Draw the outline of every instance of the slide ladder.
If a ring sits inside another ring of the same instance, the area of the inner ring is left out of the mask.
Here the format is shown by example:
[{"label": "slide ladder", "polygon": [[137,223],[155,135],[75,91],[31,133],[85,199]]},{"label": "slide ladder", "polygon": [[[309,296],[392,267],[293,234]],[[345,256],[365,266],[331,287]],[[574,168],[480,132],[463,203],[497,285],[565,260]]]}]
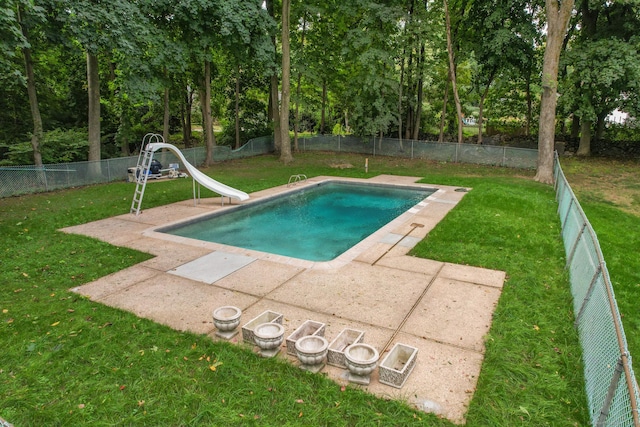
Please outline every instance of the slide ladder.
[{"label": "slide ladder", "polygon": [[136,187],[132,201],[130,213],[135,213],[136,216],[139,215],[142,202],[149,174],[150,167],[153,157],[154,151],[147,148],[147,140],[151,141],[154,140],[159,142],[164,139],[159,135],[153,134],[146,134],[143,139],[141,150],[138,157],[137,165],[135,171],[136,183]]}]

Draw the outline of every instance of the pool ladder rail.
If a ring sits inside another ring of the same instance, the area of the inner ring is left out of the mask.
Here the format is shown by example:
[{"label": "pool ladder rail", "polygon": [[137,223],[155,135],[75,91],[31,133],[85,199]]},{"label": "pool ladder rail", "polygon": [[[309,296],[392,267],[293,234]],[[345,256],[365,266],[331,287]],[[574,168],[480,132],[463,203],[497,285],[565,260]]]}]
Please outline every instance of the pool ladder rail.
[{"label": "pool ladder rail", "polygon": [[296,185],[299,182],[306,182],[308,177],[304,174],[296,174],[290,176],[287,186],[288,187]]}]

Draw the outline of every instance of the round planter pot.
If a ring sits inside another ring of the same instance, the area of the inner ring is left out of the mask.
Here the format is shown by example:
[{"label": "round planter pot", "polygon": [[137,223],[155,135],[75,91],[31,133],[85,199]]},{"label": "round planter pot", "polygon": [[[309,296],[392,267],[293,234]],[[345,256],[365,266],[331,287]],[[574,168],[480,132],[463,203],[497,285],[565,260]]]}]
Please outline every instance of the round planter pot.
[{"label": "round planter pot", "polygon": [[297,356],[301,363],[301,368],[317,372],[324,367],[324,360],[327,354],[328,348],[328,341],[324,338],[320,336],[308,335],[297,340],[295,344],[295,348]]},{"label": "round planter pot", "polygon": [[239,325],[242,312],[238,307],[230,306],[223,306],[213,310],[213,322],[218,331],[217,331],[216,335],[226,339],[229,339],[237,334],[235,330]]},{"label": "round planter pot", "polygon": [[264,323],[257,326],[253,331],[256,344],[261,350],[261,355],[265,357],[273,357],[279,352],[279,348],[284,340],[284,327],[277,323]]},{"label": "round planter pot", "polygon": [[359,384],[370,384],[370,376],[376,367],[379,357],[378,351],[373,347],[367,344],[361,343],[355,343],[345,349],[345,363],[349,372],[349,381]]}]

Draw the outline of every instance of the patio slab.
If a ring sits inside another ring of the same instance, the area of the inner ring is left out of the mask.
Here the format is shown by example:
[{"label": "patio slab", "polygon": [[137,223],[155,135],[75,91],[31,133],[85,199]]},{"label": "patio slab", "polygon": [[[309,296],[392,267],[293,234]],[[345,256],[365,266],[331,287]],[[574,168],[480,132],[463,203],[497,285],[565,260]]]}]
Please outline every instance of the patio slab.
[{"label": "patio slab", "polygon": [[[415,369],[401,390],[379,383],[376,369],[368,386],[358,386],[381,397],[403,400],[421,410],[436,413],[456,423],[463,423],[478,379],[483,358],[485,337],[506,276],[504,272],[422,259],[406,255],[412,246],[425,237],[465,194],[452,187],[423,185],[439,189],[426,200],[332,261],[319,263],[157,233],[155,228],[229,208],[218,198],[202,199],[196,207],[191,200],[143,211],[139,216],[128,214],[62,230],[71,233],[81,234],[153,254],[155,258],[71,290],[98,302],[126,310],[178,330],[204,334],[216,339],[212,318],[213,308],[232,304],[242,310],[241,326],[266,310],[282,313],[286,337],[307,319],[326,323],[325,337],[329,342],[346,327],[366,332],[364,342],[378,349],[381,360],[396,342],[419,348]],[[338,178],[345,181],[410,185],[420,178],[381,175],[368,180]],[[327,365],[321,372],[340,384],[347,384],[346,370]],[[291,190],[284,185],[251,194],[252,201]],[[295,186],[312,186],[332,178],[315,177]],[[296,365],[298,360],[282,351],[279,356]],[[239,333],[232,341],[241,345],[242,339]]]},{"label": "patio slab", "polygon": [[252,263],[256,259],[244,255],[228,253],[221,251],[215,251],[171,270],[169,273],[175,275],[206,283],[211,284]]},{"label": "patio slab", "polygon": [[[187,331],[203,334],[209,333],[214,329],[212,314],[214,308],[226,305],[234,305],[243,308],[255,303],[256,298],[248,295],[229,290],[211,286],[206,284],[168,274],[162,274],[140,282],[132,286],[124,288],[121,292],[109,294],[96,300],[107,305],[127,310],[141,317],[150,319],[180,331]],[[82,288],[78,291],[84,293]]]}]

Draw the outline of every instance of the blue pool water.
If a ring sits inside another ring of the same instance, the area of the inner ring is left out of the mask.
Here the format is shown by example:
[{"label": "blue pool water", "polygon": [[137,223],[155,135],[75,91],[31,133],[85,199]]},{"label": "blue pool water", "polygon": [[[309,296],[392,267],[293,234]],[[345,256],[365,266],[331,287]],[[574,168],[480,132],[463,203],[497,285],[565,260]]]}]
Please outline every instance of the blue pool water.
[{"label": "blue pool water", "polygon": [[332,182],[305,189],[263,202],[243,205],[233,210],[203,218],[193,222],[158,230],[175,235],[314,261],[328,261],[335,258],[436,191],[432,189],[404,188],[386,186]]}]

